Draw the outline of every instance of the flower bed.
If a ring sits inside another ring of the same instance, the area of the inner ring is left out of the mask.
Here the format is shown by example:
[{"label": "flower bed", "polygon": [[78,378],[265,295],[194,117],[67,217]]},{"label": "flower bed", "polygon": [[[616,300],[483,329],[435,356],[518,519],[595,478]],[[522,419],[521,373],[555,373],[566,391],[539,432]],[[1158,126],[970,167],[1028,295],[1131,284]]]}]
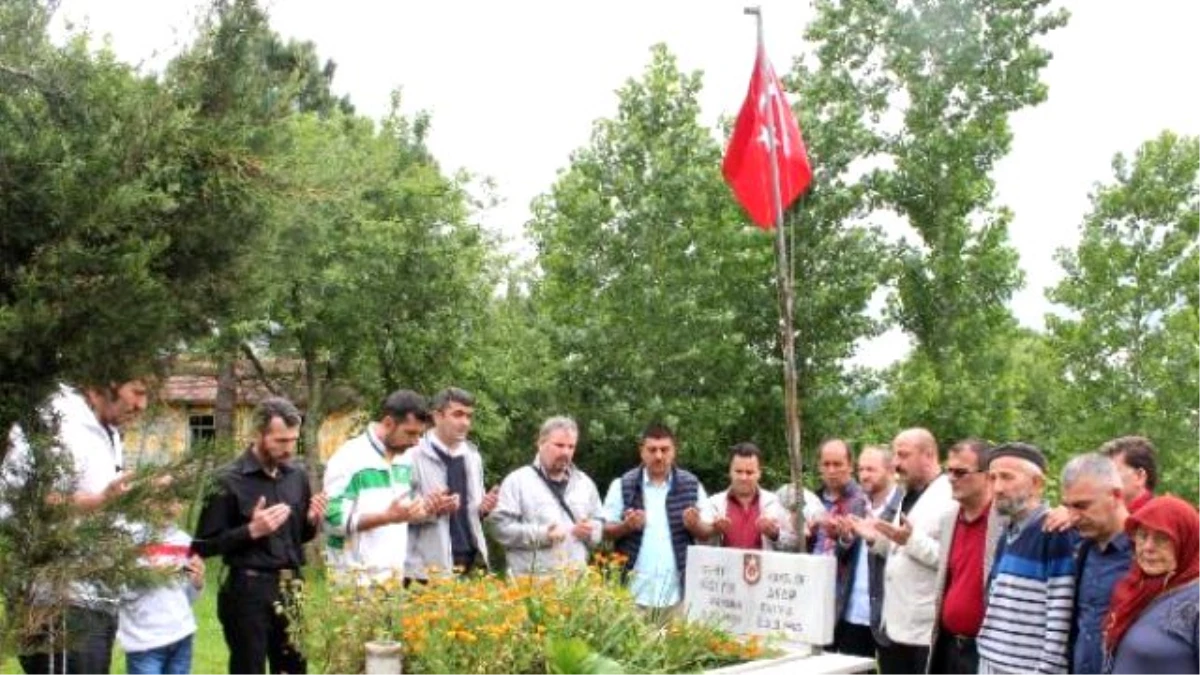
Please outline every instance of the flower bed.
[{"label": "flower bed", "polygon": [[611,561],[559,578],[509,580],[491,576],[474,576],[467,579],[447,578],[404,589],[394,580],[370,586],[332,585],[319,597],[300,597],[295,634],[304,643],[311,667],[318,672],[364,672],[366,641],[395,640],[402,643],[405,673],[697,672],[761,657],[766,650],[758,639],[742,640],[712,626],[675,619],[663,624],[639,609],[619,580],[620,560]]}]

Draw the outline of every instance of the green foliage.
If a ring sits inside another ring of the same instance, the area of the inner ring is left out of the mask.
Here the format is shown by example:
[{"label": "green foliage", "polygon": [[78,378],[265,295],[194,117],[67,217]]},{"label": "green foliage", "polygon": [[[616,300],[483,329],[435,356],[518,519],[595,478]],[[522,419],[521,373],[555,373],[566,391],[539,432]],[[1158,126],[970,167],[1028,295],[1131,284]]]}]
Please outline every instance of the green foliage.
[{"label": "green foliage", "polygon": [[[751,438],[763,446],[778,476],[786,465],[774,255],[771,235],[748,226],[719,174],[722,146],[699,121],[700,74],[680,72],[671,53],[658,45],[640,80],[631,80],[619,91],[616,117],[597,121],[590,145],[577,151],[551,191],[537,202],[529,231],[537,246],[541,274],[531,296],[549,336],[555,369],[553,403],[579,417],[583,429],[580,462],[603,480],[637,462],[636,437],[645,424],[658,419],[677,427],[681,441],[680,463],[697,471],[710,486],[726,483],[728,445]],[[878,283],[882,248],[877,231],[845,222],[862,216],[864,188],[848,176],[854,153],[838,143],[853,134],[851,116],[824,120],[825,113],[839,105],[825,80],[813,80],[813,153],[820,158],[814,191],[791,220],[798,288],[797,341],[806,438],[812,446],[823,434],[844,433],[838,422],[853,415],[855,378],[842,366],[857,339],[879,330],[863,311]]]},{"label": "green foliage", "polygon": [[[138,551],[130,535],[116,526],[121,519],[154,521],[164,512],[160,500],[179,495],[143,485],[94,514],[80,518],[60,502],[47,502],[48,495],[71,487],[69,462],[53,446],[55,426],[36,413],[59,382],[103,386],[156,372],[164,355],[202,334],[233,305],[241,290],[237,282],[264,230],[267,199],[261,154],[271,146],[275,117],[288,106],[248,112],[235,104],[219,110],[190,95],[218,88],[220,78],[236,79],[246,64],[238,51],[216,42],[200,51],[222,67],[197,70],[176,67],[163,79],[144,76],[78,35],[59,48],[47,40],[48,9],[33,0],[0,3],[0,188],[0,430],[19,422],[31,444],[32,465],[13,473],[0,498],[14,514],[0,525],[4,594],[14,611],[6,613],[2,636],[7,646],[62,610],[70,580],[94,581],[112,589],[148,579],[135,562]],[[196,489],[183,464],[167,468],[179,474],[179,488]],[[229,15],[222,19],[253,21],[253,16]],[[0,458],[10,452],[4,441]]]},{"label": "green foliage", "polygon": [[1082,224],[1079,248],[1057,253],[1067,277],[1047,293],[1049,298],[1065,307],[1067,313],[1046,316],[1052,343],[1061,356],[1061,377],[1068,395],[1060,430],[1062,445],[1073,453],[1091,450],[1112,437],[1133,434],[1147,435],[1159,449],[1164,487],[1195,502],[1197,495],[1197,464],[1200,454],[1197,402],[1200,398],[1200,345],[1197,341],[1198,207],[1197,173],[1200,162],[1200,141],[1166,132],[1141,146],[1132,160],[1119,153],[1113,160],[1113,182],[1098,186],[1091,199],[1092,208]]},{"label": "green foliage", "polygon": [[405,673],[491,673],[495,672],[548,673],[696,672],[777,654],[758,638],[738,638],[712,625],[675,618],[664,624],[637,606],[621,581],[621,560],[610,562],[554,577],[505,578],[478,574],[465,578],[434,577],[428,585],[414,584],[405,590],[396,578],[368,584],[332,583],[328,585],[309,583],[296,605],[288,609],[293,639],[304,644],[311,666],[318,672],[363,672],[367,640],[395,640],[403,647]]},{"label": "green foliage", "polygon": [[[0,239],[0,425],[5,428],[44,398],[58,379],[101,384],[147,372],[160,352],[205,331],[211,318],[227,309],[239,289],[235,282],[262,228],[264,203],[261,159],[252,145],[247,119],[198,114],[192,102],[181,99],[173,81],[162,83],[140,75],[105,51],[95,53],[84,38],[76,38],[60,49],[46,41],[46,10],[32,1],[7,2],[0,11],[0,33],[24,35],[24,40],[5,42],[0,62]],[[218,54],[227,69],[236,71],[238,65],[232,56]]]},{"label": "green foliage", "polygon": [[[1022,282],[1016,253],[1006,241],[1011,213],[993,203],[992,167],[1010,148],[1009,114],[1044,101],[1047,89],[1037,78],[1051,56],[1036,40],[1066,22],[1065,11],[1045,11],[1048,1],[936,0],[900,5],[867,0],[819,4],[819,14],[809,34],[844,100],[855,100],[873,122],[864,145],[882,167],[870,173],[875,206],[897,212],[920,236],[919,243],[901,242],[895,257],[895,290],[889,305],[889,317],[915,339],[915,354],[888,376],[888,417],[901,425],[922,424],[946,441],[973,435],[1004,437],[1015,431],[1002,414],[1012,403],[993,399],[997,384],[1011,369],[1009,345],[1015,324],[1006,305]],[[892,128],[879,116],[900,105],[904,112],[899,128]]]}]

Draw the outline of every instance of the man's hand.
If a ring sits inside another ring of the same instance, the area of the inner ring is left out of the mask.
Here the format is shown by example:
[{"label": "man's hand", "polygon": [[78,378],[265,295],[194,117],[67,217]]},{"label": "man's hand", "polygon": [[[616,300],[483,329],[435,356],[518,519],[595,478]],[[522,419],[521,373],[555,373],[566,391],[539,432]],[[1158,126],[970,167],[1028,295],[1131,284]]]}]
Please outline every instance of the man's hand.
[{"label": "man's hand", "polygon": [[133,472],[126,470],[119,473],[104,489],[102,495],[102,503],[106,503],[128,492],[131,488],[131,483],[133,476]]},{"label": "man's hand", "polygon": [[876,521],[875,526],[878,532],[900,546],[906,545],[913,532],[913,528],[911,524],[904,515],[900,515],[899,526],[894,526],[890,523],[882,521]]},{"label": "man's hand", "polygon": [[185,568],[189,579],[196,590],[202,590],[204,586],[205,564],[200,556],[193,554],[187,563]]},{"label": "man's hand", "polygon": [[479,513],[480,517],[485,517],[495,508],[498,502],[499,494],[499,487],[495,486],[485,494],[482,499],[479,508]]},{"label": "man's hand", "polygon": [[460,504],[460,499],[458,495],[447,490],[428,495],[428,511],[434,515],[442,515],[456,512]]},{"label": "man's hand", "polygon": [[1044,521],[1043,528],[1043,532],[1062,532],[1075,526],[1078,519],[1066,506],[1061,505],[1048,511]]},{"label": "man's hand", "polygon": [[690,531],[700,527],[700,513],[697,507],[692,506],[685,509],[682,514],[683,524]]},{"label": "man's hand", "polygon": [[320,524],[325,515],[328,505],[328,495],[323,491],[312,496],[307,515],[309,523],[315,526]]},{"label": "man's hand", "polygon": [[414,499],[410,497],[399,497],[392,501],[387,510],[386,514],[389,522],[396,523],[408,522],[423,518],[427,513],[425,499]]},{"label": "man's hand", "polygon": [[774,541],[778,539],[780,535],[780,527],[778,522],[773,518],[762,516],[756,522],[757,529],[760,534]]},{"label": "man's hand", "polygon": [[721,516],[714,520],[712,524],[712,528],[717,534],[724,535],[732,525],[731,520],[725,516]]},{"label": "man's hand", "polygon": [[592,540],[595,525],[587,518],[575,524],[572,529],[572,535],[578,540],[585,543]]},{"label": "man's hand", "polygon": [[549,526],[547,530],[547,538],[552,545],[557,545],[566,539],[566,532],[559,524],[555,523]]},{"label": "man's hand", "polygon": [[845,540],[855,536],[854,528],[849,515],[834,516],[830,522],[829,527],[833,535],[839,539]]},{"label": "man's hand", "polygon": [[645,524],[645,511],[638,509],[626,509],[623,515],[623,523],[628,531],[639,531],[643,529]]},{"label": "man's hand", "polygon": [[875,525],[880,521],[874,518],[864,518],[852,514],[848,516],[848,523],[854,533],[869,544],[873,544],[881,536]]},{"label": "man's hand", "polygon": [[285,503],[278,503],[268,508],[265,504],[265,497],[260,497],[253,510],[251,520],[249,524],[249,532],[252,539],[258,539],[272,534],[287,521],[291,513],[291,507]]}]

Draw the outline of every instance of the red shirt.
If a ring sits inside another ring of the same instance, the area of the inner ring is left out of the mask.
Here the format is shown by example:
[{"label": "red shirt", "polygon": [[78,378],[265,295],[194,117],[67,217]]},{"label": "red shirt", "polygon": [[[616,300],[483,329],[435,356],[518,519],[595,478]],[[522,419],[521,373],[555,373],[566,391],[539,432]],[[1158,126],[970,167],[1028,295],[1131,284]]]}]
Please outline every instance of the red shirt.
[{"label": "red shirt", "polygon": [[760,507],[759,494],[757,493],[746,508],[731,494],[727,494],[726,507],[726,516],[731,523],[723,538],[723,546],[729,548],[752,549],[761,549],[761,536],[757,527],[757,521],[760,515]]},{"label": "red shirt", "polygon": [[1143,506],[1153,498],[1154,494],[1148,490],[1143,490],[1138,496],[1130,500],[1127,500],[1127,507],[1130,514],[1134,514]]},{"label": "red shirt", "polygon": [[986,545],[987,526],[990,507],[973,521],[967,522],[960,513],[956,523],[948,562],[946,587],[941,612],[941,626],[943,630],[961,636],[975,637],[979,632],[984,616],[984,603],[983,562]]}]

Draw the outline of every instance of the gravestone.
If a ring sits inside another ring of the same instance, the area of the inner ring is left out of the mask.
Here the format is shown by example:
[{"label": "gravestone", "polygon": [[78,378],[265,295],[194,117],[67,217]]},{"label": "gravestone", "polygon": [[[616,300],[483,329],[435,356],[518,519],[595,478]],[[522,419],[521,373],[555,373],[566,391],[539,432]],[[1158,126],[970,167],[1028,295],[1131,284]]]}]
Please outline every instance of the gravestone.
[{"label": "gravestone", "polygon": [[743,635],[776,636],[786,643],[811,646],[832,644],[834,636],[836,563],[835,557],[690,545],[688,549],[684,601],[688,619],[712,622],[733,633]]}]

